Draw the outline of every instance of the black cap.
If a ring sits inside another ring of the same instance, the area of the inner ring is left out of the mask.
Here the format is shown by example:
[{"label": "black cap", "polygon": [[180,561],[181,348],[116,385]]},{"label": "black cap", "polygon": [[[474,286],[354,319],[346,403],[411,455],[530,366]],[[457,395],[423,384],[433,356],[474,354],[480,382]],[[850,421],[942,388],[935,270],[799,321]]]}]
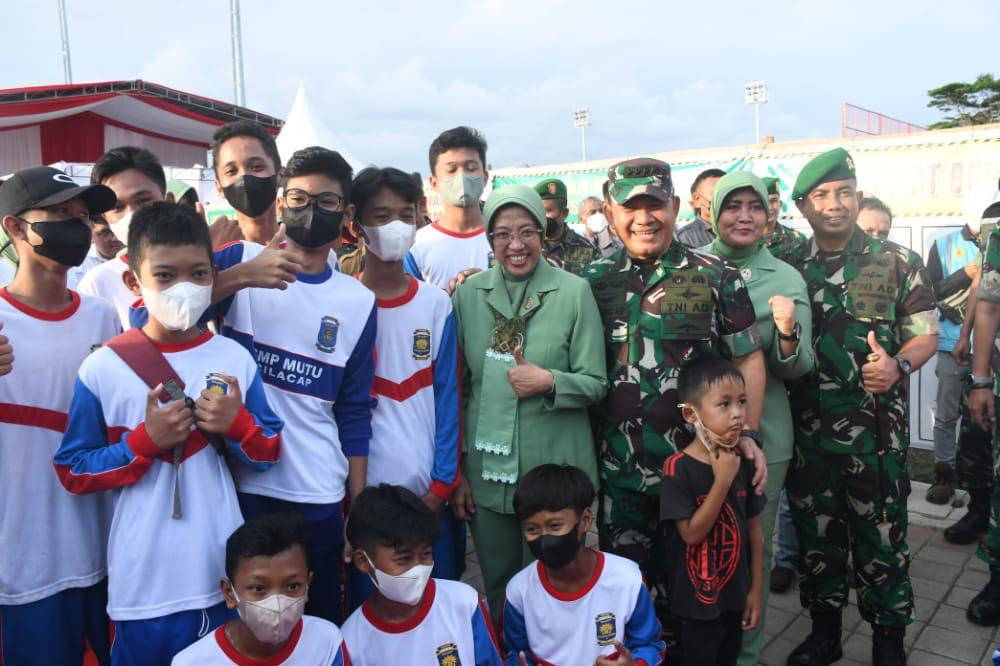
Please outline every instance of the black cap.
[{"label": "black cap", "polygon": [[63,171],[51,167],[43,166],[19,170],[0,186],[0,217],[8,215],[18,215],[29,209],[45,208],[63,203],[77,197],[82,197],[91,215],[104,212],[113,208],[116,203],[116,196],[112,190],[104,185],[89,185],[79,186]]}]

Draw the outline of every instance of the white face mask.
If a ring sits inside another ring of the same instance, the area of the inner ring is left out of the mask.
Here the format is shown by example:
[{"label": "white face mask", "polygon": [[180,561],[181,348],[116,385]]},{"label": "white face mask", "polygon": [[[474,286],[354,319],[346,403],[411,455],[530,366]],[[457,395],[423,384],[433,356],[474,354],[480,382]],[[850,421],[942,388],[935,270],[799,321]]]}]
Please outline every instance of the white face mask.
[{"label": "white face mask", "polygon": [[[734,448],[738,445],[739,437],[729,438],[725,438],[708,429],[704,424],[697,411],[690,405],[686,405],[690,407],[696,419],[693,425],[696,435],[711,455],[719,447],[729,450]],[[686,403],[682,403],[677,406],[680,408],[684,407]]]},{"label": "white face mask", "polygon": [[233,594],[237,601],[237,610],[240,617],[259,641],[271,645],[277,645],[287,641],[292,631],[303,615],[306,596],[295,597],[279,594],[274,594],[256,602],[239,599],[233,586]]},{"label": "white face mask", "polygon": [[374,572],[373,581],[379,592],[388,599],[405,605],[414,606],[418,604],[422,598],[434,565],[416,565],[398,576],[392,576],[381,571],[375,567],[370,558],[365,554],[366,558]]},{"label": "white face mask", "polygon": [[127,245],[129,228],[133,215],[132,211],[129,211],[116,222],[112,223],[109,223],[109,228],[117,239],[122,243]]},{"label": "white face mask", "polygon": [[174,331],[186,330],[194,326],[211,303],[212,285],[198,285],[191,282],[179,282],[162,291],[154,291],[139,283],[142,297],[149,314],[169,330]]},{"label": "white face mask", "polygon": [[415,238],[416,226],[399,220],[395,220],[381,226],[362,226],[366,237],[366,247],[381,260],[387,262],[401,261],[413,245]]},{"label": "white face mask", "polygon": [[597,234],[608,228],[608,221],[602,213],[598,212],[591,215],[586,221],[586,226],[592,233]]}]

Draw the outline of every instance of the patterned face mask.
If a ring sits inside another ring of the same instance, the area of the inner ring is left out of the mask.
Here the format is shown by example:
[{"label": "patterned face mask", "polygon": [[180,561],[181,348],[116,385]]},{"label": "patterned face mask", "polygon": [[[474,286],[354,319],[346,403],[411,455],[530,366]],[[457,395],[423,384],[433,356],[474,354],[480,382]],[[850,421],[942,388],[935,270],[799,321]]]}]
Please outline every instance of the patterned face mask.
[{"label": "patterned face mask", "polygon": [[698,438],[706,448],[710,454],[714,454],[719,447],[730,450],[736,447],[739,441],[739,436],[729,438],[721,436],[712,431],[705,426],[694,406],[687,403],[680,403],[677,408],[690,407],[696,419],[693,425],[695,432]]}]

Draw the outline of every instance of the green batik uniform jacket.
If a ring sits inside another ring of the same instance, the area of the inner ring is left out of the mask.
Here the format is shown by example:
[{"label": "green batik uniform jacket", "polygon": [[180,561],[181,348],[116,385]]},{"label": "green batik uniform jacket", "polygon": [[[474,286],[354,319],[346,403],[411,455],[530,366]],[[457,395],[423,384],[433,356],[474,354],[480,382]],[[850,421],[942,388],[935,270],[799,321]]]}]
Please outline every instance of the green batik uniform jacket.
[{"label": "green batik uniform jacket", "polygon": [[[833,253],[820,252],[814,240],[800,246],[788,259],[804,276],[813,313],[813,341],[816,363],[812,372],[801,379],[789,383],[789,394],[795,426],[795,445],[837,454],[872,453],[876,451],[876,418],[874,397],[864,389],[861,370],[870,351],[866,336],[873,330],[880,345],[891,355],[895,355],[904,343],[918,335],[937,334],[937,318],[934,294],[924,274],[923,263],[917,254],[890,241],[878,240],[855,228],[844,250]],[[887,450],[893,452],[905,450],[909,444],[907,381],[900,381],[879,398],[882,415],[880,422]]]},{"label": "green batik uniform jacket", "polygon": [[807,244],[808,240],[805,235],[798,231],[785,226],[778,222],[776,222],[774,233],[764,239],[764,244],[775,258],[787,262],[789,255],[799,247]]},{"label": "green batik uniform jacket", "polygon": [[593,261],[600,259],[603,255],[596,247],[584,238],[564,225],[564,233],[559,239],[552,241],[544,240],[545,255],[550,264],[563,269],[576,275],[580,275],[584,268]]},{"label": "green batik uniform jacket", "polygon": [[636,265],[623,248],[610,257],[591,263],[580,276],[589,281],[602,316],[607,353],[609,393],[596,410],[600,470],[605,483],[636,492],[658,493],[664,459],[688,444],[692,438],[677,406],[676,379],[682,363],[697,353],[716,353],[731,357],[746,356],[761,347],[754,310],[745,284],[736,269],[715,256],[693,250],[674,239],[659,262],[652,266]]}]

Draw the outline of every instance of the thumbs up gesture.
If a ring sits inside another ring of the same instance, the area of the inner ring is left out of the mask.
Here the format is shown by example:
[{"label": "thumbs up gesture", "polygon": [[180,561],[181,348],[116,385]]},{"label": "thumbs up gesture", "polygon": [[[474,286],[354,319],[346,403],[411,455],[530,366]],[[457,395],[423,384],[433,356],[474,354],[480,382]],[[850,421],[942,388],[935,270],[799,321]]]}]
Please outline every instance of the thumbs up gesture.
[{"label": "thumbs up gesture", "polygon": [[302,272],[303,268],[299,254],[285,246],[286,238],[285,226],[281,225],[276,233],[262,251],[245,265],[247,273],[245,277],[246,286],[279,289],[283,290],[287,288],[288,283],[296,281],[296,274]]},{"label": "thumbs up gesture", "polygon": [[869,331],[867,340],[870,349],[869,360],[862,368],[862,378],[866,390],[875,395],[886,393],[900,379],[902,375],[896,360],[877,342],[874,331]]},{"label": "thumbs up gesture", "polygon": [[516,395],[520,398],[527,398],[549,392],[554,386],[554,377],[552,372],[524,360],[522,346],[517,346],[513,353],[515,366],[509,369],[507,373],[509,381]]}]

